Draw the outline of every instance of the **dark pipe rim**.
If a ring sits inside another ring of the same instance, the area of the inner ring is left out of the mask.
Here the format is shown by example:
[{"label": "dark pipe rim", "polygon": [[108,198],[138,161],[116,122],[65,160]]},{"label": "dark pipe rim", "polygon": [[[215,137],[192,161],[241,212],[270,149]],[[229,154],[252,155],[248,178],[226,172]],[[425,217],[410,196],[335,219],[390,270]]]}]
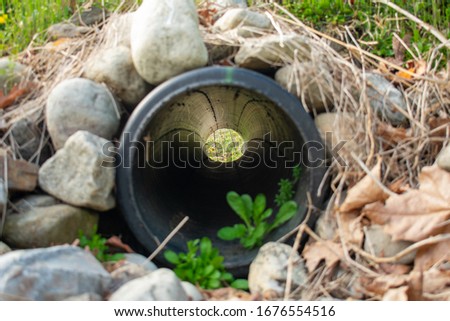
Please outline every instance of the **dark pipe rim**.
[{"label": "dark pipe rim", "polygon": [[[154,114],[173,98],[193,89],[208,86],[230,86],[243,88],[263,95],[292,117],[292,121],[296,126],[305,142],[323,142],[310,115],[304,109],[300,101],[270,78],[259,73],[245,69],[229,67],[206,67],[182,74],[167,81],[156,88],[144,98],[131,115],[123,131],[129,134],[128,141],[140,141],[142,133],[147,127]],[[133,193],[132,169],[119,166],[116,172],[116,188],[117,198],[122,214],[134,235],[143,246],[151,251],[157,248],[150,248],[145,245],[156,236],[145,224]],[[312,202],[315,207],[321,207],[325,196],[324,192],[316,195],[326,171],[325,164],[321,166],[310,169],[310,173],[308,190],[311,194]],[[130,156],[126,149],[123,133],[120,140],[119,155],[120,159],[123,163],[126,157]],[[311,149],[309,155],[315,159],[325,160],[325,149]],[[308,223],[313,225],[317,218],[316,215],[312,215]],[[128,159],[128,164],[133,164],[132,159]],[[242,271],[242,266],[236,270]]]}]

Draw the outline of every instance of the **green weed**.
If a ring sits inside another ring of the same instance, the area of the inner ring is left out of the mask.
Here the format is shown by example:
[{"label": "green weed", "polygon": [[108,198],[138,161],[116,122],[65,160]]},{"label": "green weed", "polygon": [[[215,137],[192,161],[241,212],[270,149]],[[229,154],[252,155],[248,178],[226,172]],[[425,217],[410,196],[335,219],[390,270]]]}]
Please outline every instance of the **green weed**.
[{"label": "green weed", "polygon": [[167,261],[175,265],[174,272],[181,280],[187,281],[197,285],[205,289],[215,289],[229,284],[233,287],[241,289],[248,289],[248,281],[241,279],[234,280],[232,274],[227,272],[223,264],[224,257],[220,255],[218,249],[214,248],[209,238],[204,237],[201,239],[197,239],[186,242],[188,249],[187,253],[176,253],[170,250],[164,252],[164,256]]},{"label": "green weed", "polygon": [[106,253],[109,251],[109,247],[106,245],[107,239],[102,237],[97,232],[97,226],[95,226],[91,237],[86,236],[83,231],[79,231],[79,245],[82,249],[88,247],[92,254],[101,262],[111,262],[118,261],[124,259],[124,255],[122,253],[112,254]]},{"label": "green weed", "polygon": [[224,240],[229,241],[239,239],[242,246],[248,249],[261,245],[265,236],[292,218],[296,214],[298,207],[296,202],[292,201],[285,202],[279,209],[272,222],[269,221],[272,217],[273,210],[270,208],[266,208],[266,197],[262,194],[258,194],[253,201],[250,195],[246,194],[240,195],[232,191],[227,194],[227,202],[236,214],[240,217],[244,224],[237,224],[222,228],[218,232],[218,237]]}]

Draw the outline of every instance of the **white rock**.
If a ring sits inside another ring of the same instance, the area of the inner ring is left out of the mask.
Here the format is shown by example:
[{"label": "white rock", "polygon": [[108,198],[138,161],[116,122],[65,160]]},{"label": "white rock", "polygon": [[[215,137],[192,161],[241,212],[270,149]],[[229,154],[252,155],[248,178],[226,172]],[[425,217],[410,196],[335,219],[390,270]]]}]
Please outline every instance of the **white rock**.
[{"label": "white rock", "polygon": [[235,7],[246,8],[247,6],[247,1],[245,0],[212,0],[211,3],[211,8],[215,8],[215,9],[219,10],[231,7]]},{"label": "white rock", "polygon": [[155,85],[159,84],[168,79],[189,70],[205,66],[208,61],[207,50],[199,31],[198,24],[198,18],[195,5],[192,0],[145,0],[135,14],[131,30],[131,47],[133,60],[137,71],[148,83]]},{"label": "white rock", "polygon": [[129,263],[136,264],[141,266],[145,269],[150,272],[155,271],[158,269],[156,265],[152,262],[148,261],[146,257],[140,254],[136,253],[126,253],[124,254],[125,258],[125,261]]},{"label": "white rock", "polygon": [[196,286],[189,282],[183,281],[182,284],[182,286],[184,290],[188,296],[190,301],[201,301],[205,299]]},{"label": "white rock", "polygon": [[369,103],[373,110],[383,118],[387,120],[394,125],[399,125],[406,122],[406,118],[399,110],[407,111],[407,107],[405,99],[402,93],[381,75],[373,73],[366,73],[366,93]]},{"label": "white rock", "polygon": [[437,158],[437,163],[439,167],[445,170],[450,172],[450,145],[449,145],[442,149]]},{"label": "white rock", "polygon": [[[292,253],[292,247],[286,244],[270,242],[263,245],[260,249],[256,257],[250,265],[248,279],[250,292],[254,294],[258,293],[271,298],[281,296],[284,294],[288,262],[289,258]],[[293,255],[292,286],[295,287],[305,285],[307,281],[307,276],[303,261],[299,254],[295,251]]]},{"label": "white rock", "polygon": [[14,251],[0,256],[0,299],[9,300],[23,299],[28,300],[62,300],[69,297],[89,293],[104,294],[111,280],[110,276],[98,261],[89,253],[77,247],[69,246],[57,246],[50,248]]},{"label": "white rock", "polygon": [[11,251],[11,248],[6,244],[0,241],[0,255],[7,253]]},{"label": "white rock", "polygon": [[[384,231],[383,226],[373,224],[366,228],[365,235],[364,250],[376,256],[381,257],[390,257],[394,256],[411,245],[413,242],[405,241],[392,241],[392,237]],[[411,264],[414,260],[417,251],[414,251],[399,259],[396,263],[405,264]]]},{"label": "white rock", "polygon": [[109,300],[112,301],[181,301],[179,300],[185,301],[189,299],[183,288],[180,280],[176,276],[174,272],[166,268],[162,268],[147,275],[133,280],[125,284],[112,294]]},{"label": "white rock", "polygon": [[78,130],[85,130],[104,138],[111,139],[117,131],[119,127],[120,121],[119,109],[117,103],[107,88],[88,79],[75,78],[68,80],[64,80],[54,88],[47,99],[46,112],[46,117],[47,127],[53,143],[56,149],[60,149],[68,138]]},{"label": "white rock", "polygon": [[85,64],[83,76],[98,83],[104,83],[112,92],[118,98],[128,107],[133,110],[146,95],[150,90],[149,86],[137,72],[134,66],[130,49],[122,46],[102,50]]},{"label": "white rock", "polygon": [[305,108],[308,112],[314,110],[318,113],[332,110],[332,93],[334,81],[330,71],[328,69],[324,64],[314,64],[310,62],[297,63],[295,68],[290,65],[279,69],[275,75],[275,79],[280,85],[299,98]]},{"label": "white rock", "polygon": [[85,131],[78,131],[67,140],[63,149],[57,151],[55,155],[44,163],[40,169],[39,174],[39,185],[43,190],[57,198],[71,205],[90,208],[101,211],[105,211],[111,209],[115,206],[115,200],[112,193],[115,181],[115,169],[105,162],[111,162],[111,155],[107,152],[108,141],[95,135]]},{"label": "white rock", "polygon": [[311,47],[308,38],[294,34],[289,34],[282,37],[278,35],[271,35],[259,38],[250,39],[242,45],[235,57],[235,62],[241,67],[252,69],[264,69],[276,66],[284,65],[286,61],[292,62],[294,58],[294,53],[297,49],[297,58],[301,61],[310,59],[311,53]]},{"label": "white rock", "polygon": [[5,223],[3,236],[5,241],[12,246],[16,248],[26,248],[45,247],[60,244],[72,243],[78,236],[80,229],[88,236],[98,223],[98,215],[79,208],[63,204],[50,206],[38,207],[33,208],[21,213],[9,215]]},{"label": "white rock", "polygon": [[227,10],[223,16],[217,20],[213,27],[220,32],[224,32],[238,28],[237,34],[243,37],[247,37],[256,36],[258,31],[261,32],[271,28],[272,26],[270,19],[266,15],[246,9],[238,8]]}]

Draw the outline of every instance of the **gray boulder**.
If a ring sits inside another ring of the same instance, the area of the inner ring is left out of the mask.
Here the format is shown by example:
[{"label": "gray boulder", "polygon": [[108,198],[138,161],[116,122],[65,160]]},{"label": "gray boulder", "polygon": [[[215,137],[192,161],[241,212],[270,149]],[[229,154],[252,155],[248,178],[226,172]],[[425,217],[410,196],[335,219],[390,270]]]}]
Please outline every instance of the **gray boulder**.
[{"label": "gray boulder", "polygon": [[23,299],[28,300],[62,300],[69,297],[89,293],[95,293],[103,296],[111,280],[110,276],[98,261],[89,253],[77,247],[69,246],[58,246],[42,249],[24,250],[14,251],[0,256],[0,299],[9,300]]},{"label": "gray boulder", "polygon": [[106,211],[115,207],[115,200],[113,196],[113,190],[115,179],[115,169],[109,165],[112,159],[111,155],[107,152],[108,141],[95,135],[85,131],[78,131],[67,140],[63,149],[57,151],[55,155],[44,163],[40,169],[39,174],[39,185],[43,190],[57,198],[71,205],[90,208],[101,211]]},{"label": "gray boulder", "polygon": [[177,277],[173,271],[165,268],[161,268],[154,272],[126,283],[110,296],[109,301],[185,301],[190,299],[184,290],[180,280]]},{"label": "gray boulder", "polygon": [[0,241],[0,255],[10,252],[11,252],[11,248],[6,244]]},{"label": "gray boulder", "polygon": [[295,53],[296,51],[299,61],[309,60],[311,55],[311,47],[308,38],[294,34],[289,34],[282,37],[278,35],[271,35],[253,39],[250,39],[242,45],[235,57],[235,62],[241,67],[252,69],[264,69],[276,66],[281,66],[288,62],[293,62]]},{"label": "gray boulder", "polygon": [[[284,293],[287,276],[287,270],[288,262],[293,250],[291,246],[285,244],[273,242],[270,242],[263,245],[260,249],[256,257],[250,265],[248,279],[250,292],[253,294],[261,294],[266,298],[270,298],[281,297]],[[292,284],[293,288],[307,284],[307,276],[305,267],[302,259],[298,253],[294,251],[293,257]]]},{"label": "gray boulder", "polygon": [[75,79],[66,80],[57,85],[52,91],[47,99],[46,112],[46,117],[47,127],[53,143],[56,149],[60,149],[68,138],[78,130],[85,130],[104,138],[111,139],[118,129],[120,122],[120,111],[117,103],[107,88],[88,79],[74,78]]},{"label": "gray boulder", "polygon": [[157,85],[170,78],[189,70],[205,66],[208,61],[207,50],[199,31],[196,7],[193,1],[177,0],[145,0],[135,14],[131,30],[131,51],[135,67],[139,74],[150,84]]},{"label": "gray boulder", "polygon": [[373,73],[366,73],[366,92],[367,98],[372,109],[383,119],[387,120],[394,125],[400,125],[405,123],[407,119],[400,110],[407,111],[407,106],[406,101],[402,93],[393,85],[381,75]]},{"label": "gray boulder", "polygon": [[72,23],[63,22],[61,23],[55,24],[49,27],[47,31],[47,32],[49,39],[56,40],[62,38],[74,38],[79,37],[85,34],[91,30],[89,27],[83,26],[78,26]]},{"label": "gray boulder", "polygon": [[308,112],[314,110],[318,113],[332,110],[332,105],[333,77],[328,69],[325,65],[315,65],[310,62],[303,62],[298,64],[297,64],[295,68],[292,66],[286,66],[278,70],[275,76],[275,80],[283,87],[291,93],[298,97]]},{"label": "gray boulder", "polygon": [[5,241],[12,246],[16,248],[26,248],[47,247],[61,244],[72,243],[78,236],[80,230],[89,235],[94,228],[98,223],[98,215],[79,208],[63,204],[50,206],[38,207],[28,210],[22,213],[13,214],[8,216],[5,223],[3,236]]},{"label": "gray boulder", "polygon": [[134,66],[130,49],[124,46],[120,46],[103,50],[87,62],[84,68],[83,76],[98,83],[104,83],[114,94],[118,98],[122,101],[124,105],[132,109],[143,99],[150,90],[150,87],[137,72]]}]

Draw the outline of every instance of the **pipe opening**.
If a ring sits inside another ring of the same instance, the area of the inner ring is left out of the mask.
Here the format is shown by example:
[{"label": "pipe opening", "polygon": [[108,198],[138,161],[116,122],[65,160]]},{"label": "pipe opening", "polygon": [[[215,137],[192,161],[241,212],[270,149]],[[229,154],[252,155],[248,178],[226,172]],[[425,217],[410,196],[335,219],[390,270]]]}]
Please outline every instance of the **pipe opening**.
[{"label": "pipe opening", "polygon": [[244,141],[241,135],[237,132],[232,129],[226,128],[222,128],[213,132],[207,139],[204,148],[204,150],[209,159],[214,162],[226,163],[233,162],[240,159],[243,155],[244,151]]}]

